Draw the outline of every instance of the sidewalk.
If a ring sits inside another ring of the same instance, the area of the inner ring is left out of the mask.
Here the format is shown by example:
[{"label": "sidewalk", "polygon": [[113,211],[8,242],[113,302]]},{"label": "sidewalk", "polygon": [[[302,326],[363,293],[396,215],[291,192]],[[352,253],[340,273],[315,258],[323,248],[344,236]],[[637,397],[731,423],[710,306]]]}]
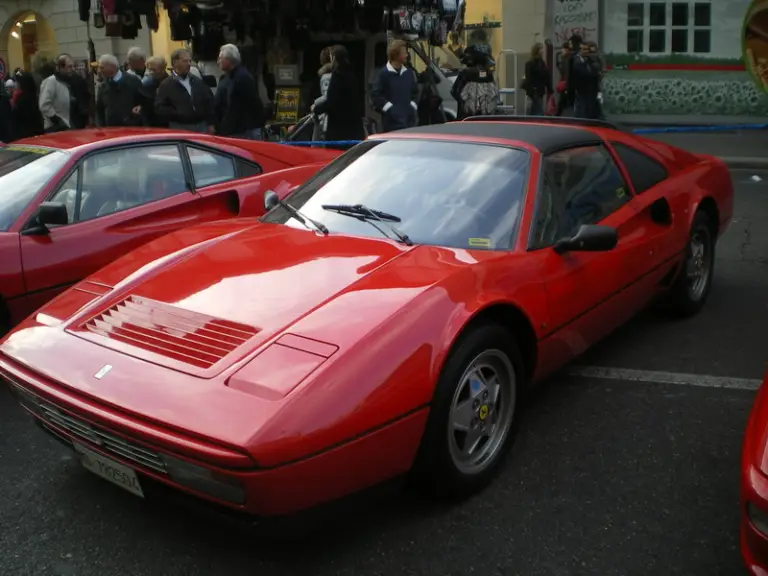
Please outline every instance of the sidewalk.
[{"label": "sidewalk", "polygon": [[730,116],[708,115],[659,115],[609,114],[607,120],[630,127],[664,127],[697,126],[750,125],[757,125],[768,124],[768,117],[762,116]]},{"label": "sidewalk", "polygon": [[648,138],[657,140],[700,154],[705,154],[720,157],[732,168],[768,168],[768,130],[748,130],[744,131],[724,132],[659,133],[643,135]]}]

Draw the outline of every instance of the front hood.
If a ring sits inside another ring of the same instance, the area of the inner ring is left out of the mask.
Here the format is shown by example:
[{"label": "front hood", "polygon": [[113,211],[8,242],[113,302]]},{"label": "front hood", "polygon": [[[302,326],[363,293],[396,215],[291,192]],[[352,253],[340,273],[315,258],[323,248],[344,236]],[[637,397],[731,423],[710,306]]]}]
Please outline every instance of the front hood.
[{"label": "front hood", "polygon": [[145,276],[139,275],[70,320],[66,329],[77,336],[134,357],[200,377],[212,377],[284,331],[292,324],[346,290],[360,280],[409,250],[387,241],[339,236],[324,236],[286,226],[265,224],[252,227],[209,243],[187,257],[150,270]]}]

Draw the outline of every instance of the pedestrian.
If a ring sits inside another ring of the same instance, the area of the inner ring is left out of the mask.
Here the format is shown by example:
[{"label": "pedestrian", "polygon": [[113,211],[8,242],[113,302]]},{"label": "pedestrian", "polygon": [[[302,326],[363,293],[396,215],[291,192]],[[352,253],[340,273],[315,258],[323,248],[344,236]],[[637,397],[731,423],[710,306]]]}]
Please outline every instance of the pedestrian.
[{"label": "pedestrian", "polygon": [[[316,98],[314,103],[317,104],[326,100],[332,71],[331,54],[331,46],[322,49],[320,56],[320,67],[318,71],[320,96]],[[324,140],[327,123],[327,115],[323,114],[315,118],[312,139],[314,141],[319,141]]]},{"label": "pedestrian", "polygon": [[566,97],[566,105],[574,109],[575,113],[576,89],[574,84],[575,78],[573,71],[574,65],[580,53],[583,40],[582,36],[578,34],[573,34],[568,41],[569,47],[569,56],[565,64],[565,69],[566,85],[565,89]]},{"label": "pedestrian", "polygon": [[154,104],[155,112],[160,121],[168,122],[169,128],[204,133],[214,133],[217,118],[213,93],[203,80],[190,72],[192,60],[189,51],[185,49],[176,49],[171,56],[171,64],[174,74],[163,81],[158,87]]},{"label": "pedestrian", "polygon": [[69,85],[66,78],[74,72],[74,61],[68,54],[63,54],[56,58],[54,73],[43,80],[40,87],[39,108],[44,120],[44,132],[56,132],[71,129],[70,118],[72,105]]},{"label": "pedestrian", "polygon": [[572,52],[570,42],[565,42],[562,47],[560,60],[557,65],[560,75],[560,79],[557,85],[556,90],[558,94],[557,111],[556,116],[571,116],[573,113],[573,103],[569,98],[569,94],[567,89],[568,85],[569,70],[571,63]]},{"label": "pedestrian", "polygon": [[575,93],[574,112],[575,117],[586,119],[599,119],[598,97],[600,90],[600,80],[602,73],[601,63],[596,54],[590,52],[590,47],[588,43],[581,43],[579,51],[576,55],[571,73],[573,77],[572,84]]},{"label": "pedestrian", "polygon": [[96,124],[101,127],[117,127],[136,126],[141,124],[142,82],[136,75],[121,71],[118,60],[114,55],[106,54],[99,59],[99,70],[103,79],[96,96]]},{"label": "pedestrian", "polygon": [[75,71],[65,76],[64,79],[70,90],[71,109],[70,112],[70,125],[72,129],[83,129],[87,127],[90,122],[91,110],[91,93],[89,85],[87,81],[82,75]]},{"label": "pedestrian", "polygon": [[11,101],[11,95],[6,91],[5,87],[0,88],[0,142],[4,143],[11,142],[14,138],[13,115]]},{"label": "pedestrian", "polygon": [[144,79],[147,71],[146,54],[140,47],[133,47],[128,50],[126,72],[131,75],[135,76],[142,80]]},{"label": "pedestrian", "polygon": [[381,114],[383,132],[387,132],[407,128],[416,125],[418,107],[416,102],[418,98],[418,85],[414,72],[405,65],[408,58],[407,43],[401,40],[395,40],[389,46],[387,52],[388,62],[379,72],[373,86],[372,98],[375,111]]},{"label": "pedestrian", "polygon": [[15,74],[15,90],[11,101],[14,131],[14,139],[20,139],[40,135],[44,132],[43,118],[40,111],[37,85],[31,73],[20,71]]},{"label": "pedestrian", "polygon": [[219,135],[253,140],[262,140],[262,130],[265,124],[265,116],[264,107],[259,95],[256,80],[242,63],[239,49],[234,44],[225,44],[220,49],[218,62],[223,74],[215,96],[216,105],[217,127],[216,131]]},{"label": "pedestrian", "polygon": [[154,104],[159,85],[168,77],[166,59],[160,56],[153,56],[147,59],[147,75],[144,79],[142,89],[143,101],[141,109],[143,122],[146,126],[158,128],[168,128],[168,122],[158,117],[155,111]]},{"label": "pedestrian", "polygon": [[493,73],[490,69],[490,60],[487,52],[475,46],[469,46],[462,55],[462,62],[466,65],[459,72],[451,89],[451,94],[457,102],[457,121],[470,116],[485,115],[491,115],[495,113],[498,107],[499,99],[499,91],[495,81]]},{"label": "pedestrian", "polygon": [[606,120],[603,111],[603,79],[605,71],[605,63],[602,55],[596,43],[594,42],[589,42],[588,45],[590,57],[594,59],[598,66],[599,70],[598,90],[596,106],[596,118],[603,120]]},{"label": "pedestrian", "polygon": [[[318,115],[327,114],[327,125],[325,137],[325,141],[329,142],[338,141],[359,141],[365,139],[365,133],[363,121],[364,111],[364,104],[359,82],[352,70],[347,49],[341,45],[334,45],[331,50],[332,70],[326,100],[318,104],[313,104],[311,111]],[[329,145],[330,148],[346,149],[354,145],[353,144]]]},{"label": "pedestrian", "polygon": [[552,95],[553,91],[551,74],[543,57],[543,51],[544,47],[542,43],[537,43],[532,46],[530,58],[525,66],[525,74],[523,85],[528,101],[528,107],[527,114],[533,116],[545,116],[544,98]]}]

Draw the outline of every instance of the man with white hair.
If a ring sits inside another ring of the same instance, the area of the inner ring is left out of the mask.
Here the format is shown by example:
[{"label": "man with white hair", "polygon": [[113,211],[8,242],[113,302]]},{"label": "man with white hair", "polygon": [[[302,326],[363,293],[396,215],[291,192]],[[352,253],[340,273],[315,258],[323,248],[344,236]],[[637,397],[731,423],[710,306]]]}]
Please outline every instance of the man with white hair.
[{"label": "man with white hair", "polygon": [[105,127],[134,126],[141,125],[142,82],[136,74],[123,73],[120,69],[119,62],[115,56],[110,54],[100,56],[99,63],[99,68],[103,81],[97,90],[96,101],[96,121],[98,126]]},{"label": "man with white hair", "polygon": [[161,56],[153,56],[147,59],[147,74],[143,82],[143,87],[142,91],[146,104],[142,105],[142,114],[145,125],[152,127],[164,128],[168,128],[168,122],[158,117],[154,109],[154,104],[157,92],[160,85],[165,79],[169,78],[167,71],[167,61]]},{"label": "man with white hair", "polygon": [[147,64],[146,63],[147,60],[145,52],[139,47],[133,46],[135,47],[130,48],[127,54],[128,68],[127,73],[136,76],[141,79],[145,78]]},{"label": "man with white hair", "polygon": [[246,139],[260,140],[265,121],[264,107],[259,96],[256,82],[253,76],[242,64],[239,50],[234,44],[226,44],[221,47],[218,62],[223,72],[216,94],[217,133],[220,135]]}]

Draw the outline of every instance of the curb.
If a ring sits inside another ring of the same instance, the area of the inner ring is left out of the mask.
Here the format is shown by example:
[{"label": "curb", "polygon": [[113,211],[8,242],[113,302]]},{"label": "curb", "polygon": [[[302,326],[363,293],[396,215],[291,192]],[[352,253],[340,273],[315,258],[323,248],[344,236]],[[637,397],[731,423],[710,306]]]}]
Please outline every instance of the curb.
[{"label": "curb", "polygon": [[729,168],[736,169],[768,169],[768,158],[764,157],[719,157]]}]

